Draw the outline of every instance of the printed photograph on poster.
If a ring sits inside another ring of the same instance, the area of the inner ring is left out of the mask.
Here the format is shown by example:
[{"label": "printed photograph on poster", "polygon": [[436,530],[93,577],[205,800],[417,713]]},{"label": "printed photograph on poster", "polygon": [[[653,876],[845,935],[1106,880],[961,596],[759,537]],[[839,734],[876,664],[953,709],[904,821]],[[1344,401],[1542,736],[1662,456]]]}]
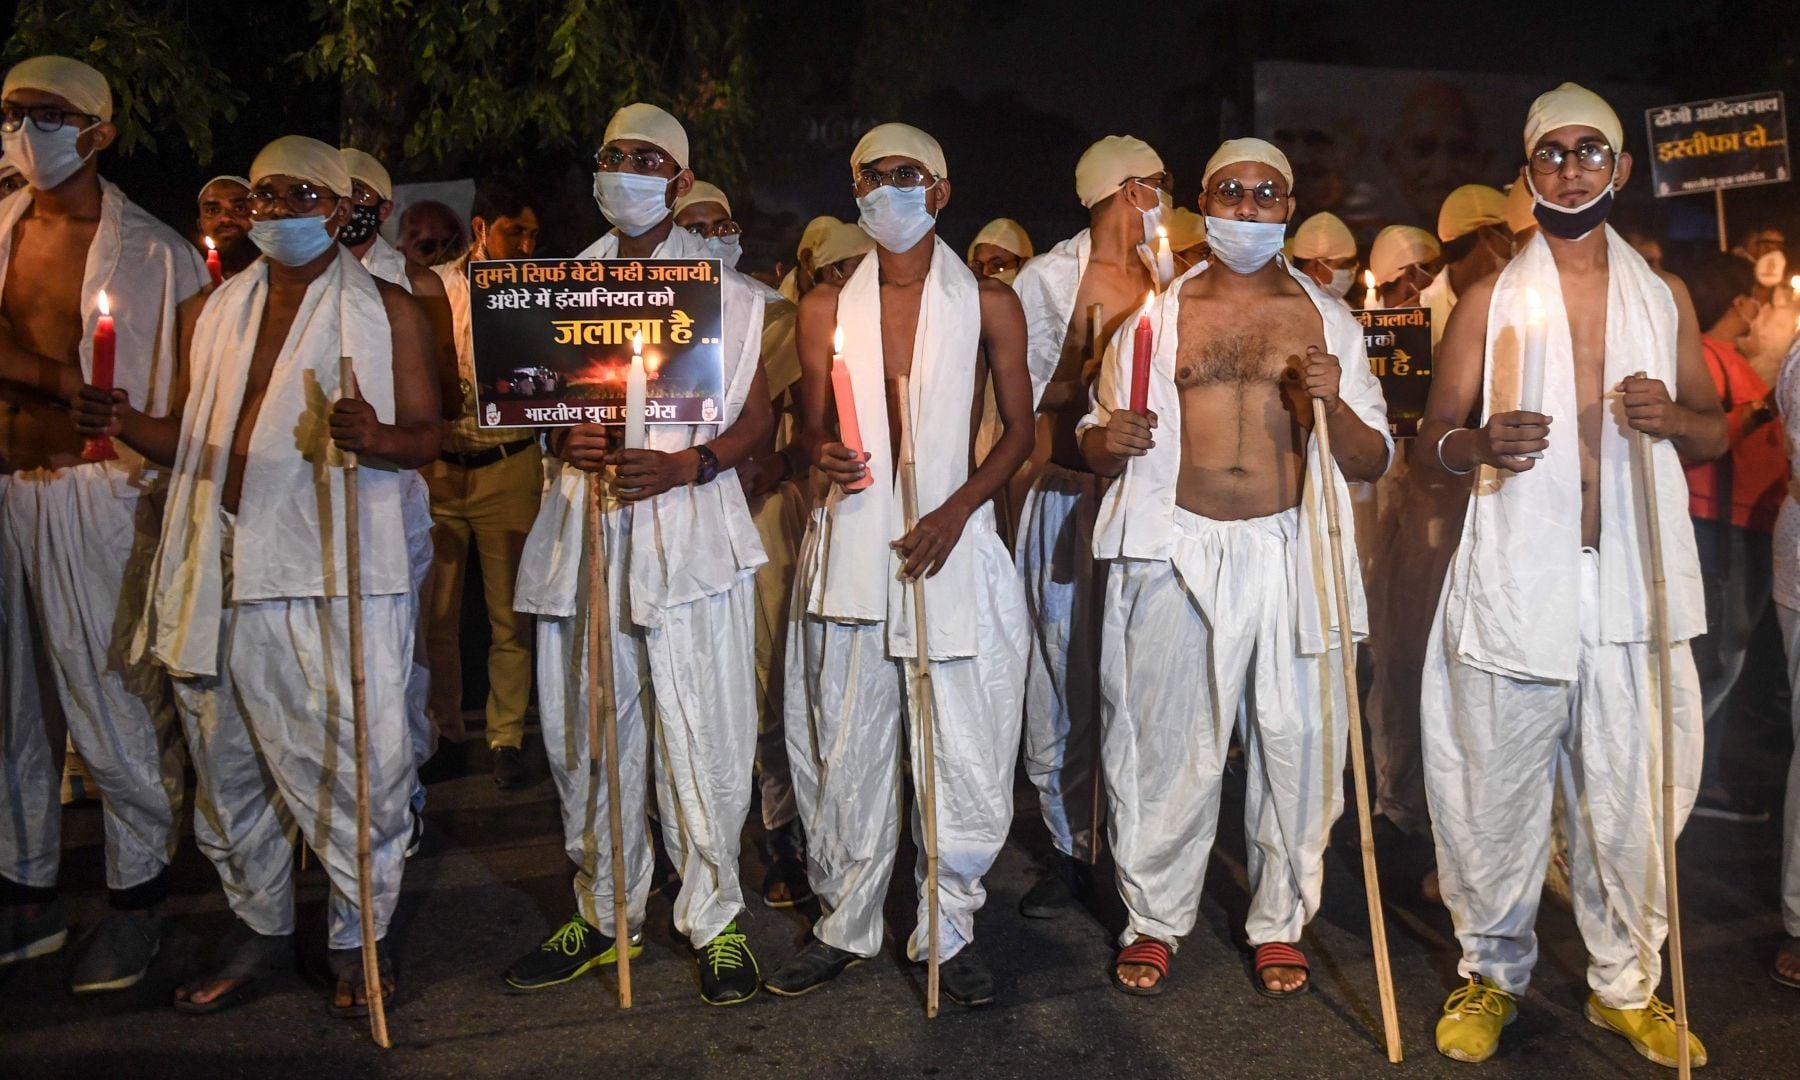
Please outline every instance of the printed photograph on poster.
[{"label": "printed photograph on poster", "polygon": [[470,264],[470,318],[473,343],[478,422],[482,428],[570,426],[581,423],[623,424],[636,355],[642,357],[647,424],[699,424],[719,422],[723,402],[722,291],[721,264],[717,259],[487,260]]},{"label": "printed photograph on poster", "polygon": [[1387,405],[1390,432],[1396,437],[1416,436],[1430,390],[1432,369],[1432,326],[1430,310],[1421,307],[1358,310],[1353,313],[1364,329],[1364,339],[1372,372],[1380,381]]},{"label": "printed photograph on poster", "polygon": [[1663,106],[1646,110],[1646,124],[1652,149],[1650,160],[1655,194],[1664,197],[1788,181],[1792,177],[1787,140],[1784,95],[1778,91]]}]

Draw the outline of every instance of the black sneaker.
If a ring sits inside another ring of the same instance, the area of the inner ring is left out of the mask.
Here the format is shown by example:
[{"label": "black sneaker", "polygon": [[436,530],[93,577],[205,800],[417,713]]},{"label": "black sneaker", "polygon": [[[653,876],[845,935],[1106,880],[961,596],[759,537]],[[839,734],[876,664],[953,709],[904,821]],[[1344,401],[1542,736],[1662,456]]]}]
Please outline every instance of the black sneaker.
[{"label": "black sneaker", "polygon": [[966,946],[957,955],[941,963],[939,970],[941,992],[959,1005],[972,1008],[992,1003],[998,995],[992,974],[971,946]]},{"label": "black sneaker", "polygon": [[42,903],[0,905],[0,967],[54,953],[63,948],[68,936],[68,928],[60,897]]},{"label": "black sneaker", "polygon": [[1771,815],[1768,808],[1747,797],[1726,789],[1709,789],[1699,793],[1691,812],[1693,816],[1744,824],[1762,824],[1770,820]]},{"label": "black sneaker", "polygon": [[862,958],[814,939],[763,982],[770,992],[779,996],[798,997],[818,989],[835,978],[845,970],[862,962]]},{"label": "black sneaker", "polygon": [[152,911],[112,911],[100,920],[86,938],[86,948],[75,967],[71,982],[72,992],[82,994],[127,989],[141,981],[160,948],[161,918]]},{"label": "black sneaker", "polygon": [[1019,907],[1020,913],[1027,918],[1040,919],[1055,919],[1079,909],[1089,892],[1091,873],[1089,866],[1058,850],[1053,850],[1051,858],[1046,866],[1044,876],[1022,898]]},{"label": "black sneaker", "polygon": [[492,773],[495,784],[502,790],[518,790],[526,786],[527,777],[520,748],[502,745],[494,747],[492,751]]},{"label": "black sneaker", "polygon": [[735,920],[697,951],[702,1000],[711,1005],[720,1006],[734,1005],[747,1001],[755,995],[760,984],[760,969],[744,935],[738,932]]},{"label": "black sneaker", "polygon": [[[517,990],[538,990],[570,982],[596,967],[617,963],[616,943],[576,914],[537,948],[517,961],[503,974],[506,985]],[[642,938],[641,934],[633,937],[629,947],[629,956],[634,959],[642,952]]]},{"label": "black sneaker", "polygon": [[422,815],[409,809],[409,817],[410,821],[409,834],[404,853],[404,858],[411,859],[422,849],[425,827]]}]

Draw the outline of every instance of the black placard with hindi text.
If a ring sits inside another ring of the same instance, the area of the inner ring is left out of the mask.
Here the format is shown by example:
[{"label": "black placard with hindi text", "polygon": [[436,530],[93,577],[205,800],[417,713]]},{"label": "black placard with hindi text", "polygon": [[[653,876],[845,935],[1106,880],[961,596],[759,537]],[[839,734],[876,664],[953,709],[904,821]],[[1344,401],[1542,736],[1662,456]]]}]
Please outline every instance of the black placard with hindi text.
[{"label": "black placard with hindi text", "polygon": [[1432,370],[1431,312],[1423,307],[1354,310],[1353,315],[1362,326],[1371,370],[1380,381],[1386,402],[1390,431],[1396,437],[1416,436],[1429,392]]},{"label": "black placard with hindi text", "polygon": [[1645,111],[1654,191],[1658,198],[1789,181],[1792,175],[1787,142],[1784,94],[1775,91],[1666,106]]}]

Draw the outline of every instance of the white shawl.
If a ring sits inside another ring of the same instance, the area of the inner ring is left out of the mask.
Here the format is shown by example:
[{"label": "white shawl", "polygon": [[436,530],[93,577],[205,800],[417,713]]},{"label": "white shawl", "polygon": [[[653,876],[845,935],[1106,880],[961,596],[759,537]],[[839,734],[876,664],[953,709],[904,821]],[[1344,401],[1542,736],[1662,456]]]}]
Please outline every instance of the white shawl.
[{"label": "white shawl", "polygon": [[[82,333],[79,348],[80,365],[86,379],[92,380],[92,337],[99,317],[98,292],[106,289],[112,305],[116,334],[114,386],[126,390],[133,406],[151,416],[166,416],[176,364],[177,307],[209,281],[202,258],[190,243],[128,199],[117,186],[101,178],[102,199],[99,224],[89,248],[81,288]],[[5,281],[16,226],[32,204],[33,189],[27,187],[0,202],[0,288]],[[147,482],[146,469],[155,470],[124,442],[114,440],[119,459],[111,473],[121,495]]]},{"label": "white shawl", "polygon": [[1420,293],[1418,306],[1427,308],[1431,316],[1431,342],[1434,348],[1440,343],[1450,315],[1458,299],[1450,280],[1450,272],[1447,267],[1440,271],[1429,286]]},{"label": "white shawl", "polygon": [[[1547,319],[1544,409],[1553,419],[1549,448],[1533,469],[1514,475],[1481,468],[1451,574],[1445,621],[1464,663],[1515,678],[1569,681],[1575,679],[1580,630],[1578,589],[1582,506],[1574,363],[1560,277],[1547,241],[1540,235],[1500,273],[1490,306],[1484,378],[1483,417],[1516,408],[1527,286],[1535,288]],[[1609,272],[1601,445],[1600,634],[1605,643],[1648,641],[1651,616],[1645,527],[1632,460],[1633,438],[1613,386],[1640,369],[1676,389],[1678,313],[1670,289],[1609,226],[1606,233]],[[1655,439],[1652,449],[1657,479],[1673,642],[1705,633],[1702,592],[1683,469],[1673,443]]]},{"label": "white shawl", "polygon": [[[339,396],[340,356],[352,357],[360,393],[385,424],[394,422],[392,331],[375,281],[346,248],[339,247],[337,259],[309,285],[269,379],[248,447],[234,534],[232,602],[346,596],[343,469],[329,436],[328,413]],[[151,655],[180,675],[215,675],[222,594],[220,500],[267,295],[269,268],[265,257],[227,281],[209,297],[197,321],[190,350],[191,381],[153,571]],[[410,584],[398,471],[367,466],[358,470],[364,595],[405,594]]]},{"label": "white shawl", "polygon": [[[1129,558],[1169,560],[1178,535],[1173,522],[1180,463],[1180,394],[1174,376],[1179,350],[1179,293],[1186,280],[1206,270],[1208,263],[1198,263],[1154,299],[1151,317],[1155,328],[1148,405],[1163,421],[1152,450],[1132,460],[1103,496],[1094,536],[1094,554],[1097,559]],[[1321,316],[1325,349],[1340,360],[1342,399],[1367,426],[1381,434],[1391,459],[1392,444],[1381,387],[1370,369],[1361,326],[1341,302],[1283,261],[1289,273],[1301,285]],[[1305,443],[1305,474],[1299,509],[1299,533],[1311,541],[1297,546],[1297,580],[1321,582],[1331,591],[1328,521],[1314,467],[1318,455],[1311,434]],[[1122,388],[1128,387],[1137,319],[1122,322],[1108,350],[1092,396],[1092,409],[1078,426],[1078,431],[1106,424],[1112,410],[1121,407]],[[1367,636],[1366,598],[1357,560],[1354,517],[1348,487],[1340,470],[1333,470],[1351,605],[1353,634],[1359,639]],[[1336,593],[1329,592],[1326,612],[1308,604],[1298,615],[1299,650],[1313,656],[1335,645]]]},{"label": "white shawl", "polygon": [[[843,357],[851,375],[859,427],[874,482],[859,492],[842,494],[829,517],[821,508],[822,552],[820,569],[807,585],[807,612],[836,621],[887,622],[888,653],[894,657],[916,656],[910,586],[899,581],[900,556],[889,544],[906,534],[900,477],[894,460],[888,419],[878,259],[868,258],[858,267],[838,297],[837,322],[844,335]],[[923,291],[909,378],[909,407],[915,444],[919,515],[929,514],[969,479],[968,427],[972,413],[981,328],[979,283],[955,253],[939,238]],[[974,529],[993,529],[992,505],[984,505],[969,521],[964,534],[938,573],[926,579],[929,653],[936,660],[977,655],[976,621],[967,615],[966,605],[977,592]]]},{"label": "white shawl", "polygon": [[362,257],[362,265],[375,277],[400,287],[410,294],[413,290],[404,256],[377,233],[372,244]]},{"label": "white shawl", "polygon": [[1062,358],[1079,289],[1091,252],[1090,230],[1082,229],[1079,233],[1024,263],[1014,284],[1024,311],[1028,333],[1027,361],[1030,372],[1034,409],[1056,372]]},{"label": "white shawl", "polygon": [[[711,484],[679,486],[634,506],[608,503],[606,514],[629,514],[629,552],[609,552],[609,557],[626,557],[632,622],[642,627],[658,627],[666,610],[729,590],[740,574],[767,561],[735,472],[723,469]],[[541,508],[523,550],[513,606],[520,612],[556,617],[572,617],[583,581],[580,574],[587,513],[587,472],[554,462]],[[757,371],[764,318],[764,288],[727,268],[723,273],[725,395],[719,425],[652,424],[647,427],[646,447],[671,454],[705,442],[737,422]],[[704,240],[677,226],[650,257],[688,259],[711,257]],[[617,258],[619,234],[610,231],[576,258]]]}]

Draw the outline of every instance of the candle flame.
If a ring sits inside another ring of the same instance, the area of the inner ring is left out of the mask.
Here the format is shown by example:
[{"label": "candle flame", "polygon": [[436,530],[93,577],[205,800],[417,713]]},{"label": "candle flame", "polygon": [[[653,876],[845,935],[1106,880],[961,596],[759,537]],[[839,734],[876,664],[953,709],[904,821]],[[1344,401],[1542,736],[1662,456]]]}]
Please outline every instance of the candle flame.
[{"label": "candle flame", "polygon": [[833,346],[834,355],[842,353],[844,344],[844,335],[841,327],[837,327],[834,331]]},{"label": "candle flame", "polygon": [[1363,274],[1365,289],[1368,293],[1373,294],[1376,290],[1377,284],[1372,270],[1365,270]]},{"label": "candle flame", "polygon": [[104,289],[99,291],[97,301],[100,314],[104,316],[110,314],[110,308],[109,299]]},{"label": "candle flame", "polygon": [[633,355],[641,358],[643,350],[642,332],[638,331],[633,338]]},{"label": "candle flame", "polygon": [[1166,241],[1168,238],[1168,233],[1166,227],[1159,225],[1156,230],[1159,241]]},{"label": "candle flame", "polygon": [[1526,304],[1529,316],[1541,318],[1544,311],[1544,306],[1538,292],[1533,288],[1528,287],[1525,291]]},{"label": "candle flame", "polygon": [[209,252],[216,250],[216,245],[212,237],[209,235],[204,237],[205,245]]},{"label": "candle flame", "polygon": [[1155,294],[1154,289],[1146,294],[1145,308],[1147,312],[1154,304]]},{"label": "candle flame", "polygon": [[1795,275],[1790,280],[1790,288],[1795,292],[1800,293],[1800,275]]}]

